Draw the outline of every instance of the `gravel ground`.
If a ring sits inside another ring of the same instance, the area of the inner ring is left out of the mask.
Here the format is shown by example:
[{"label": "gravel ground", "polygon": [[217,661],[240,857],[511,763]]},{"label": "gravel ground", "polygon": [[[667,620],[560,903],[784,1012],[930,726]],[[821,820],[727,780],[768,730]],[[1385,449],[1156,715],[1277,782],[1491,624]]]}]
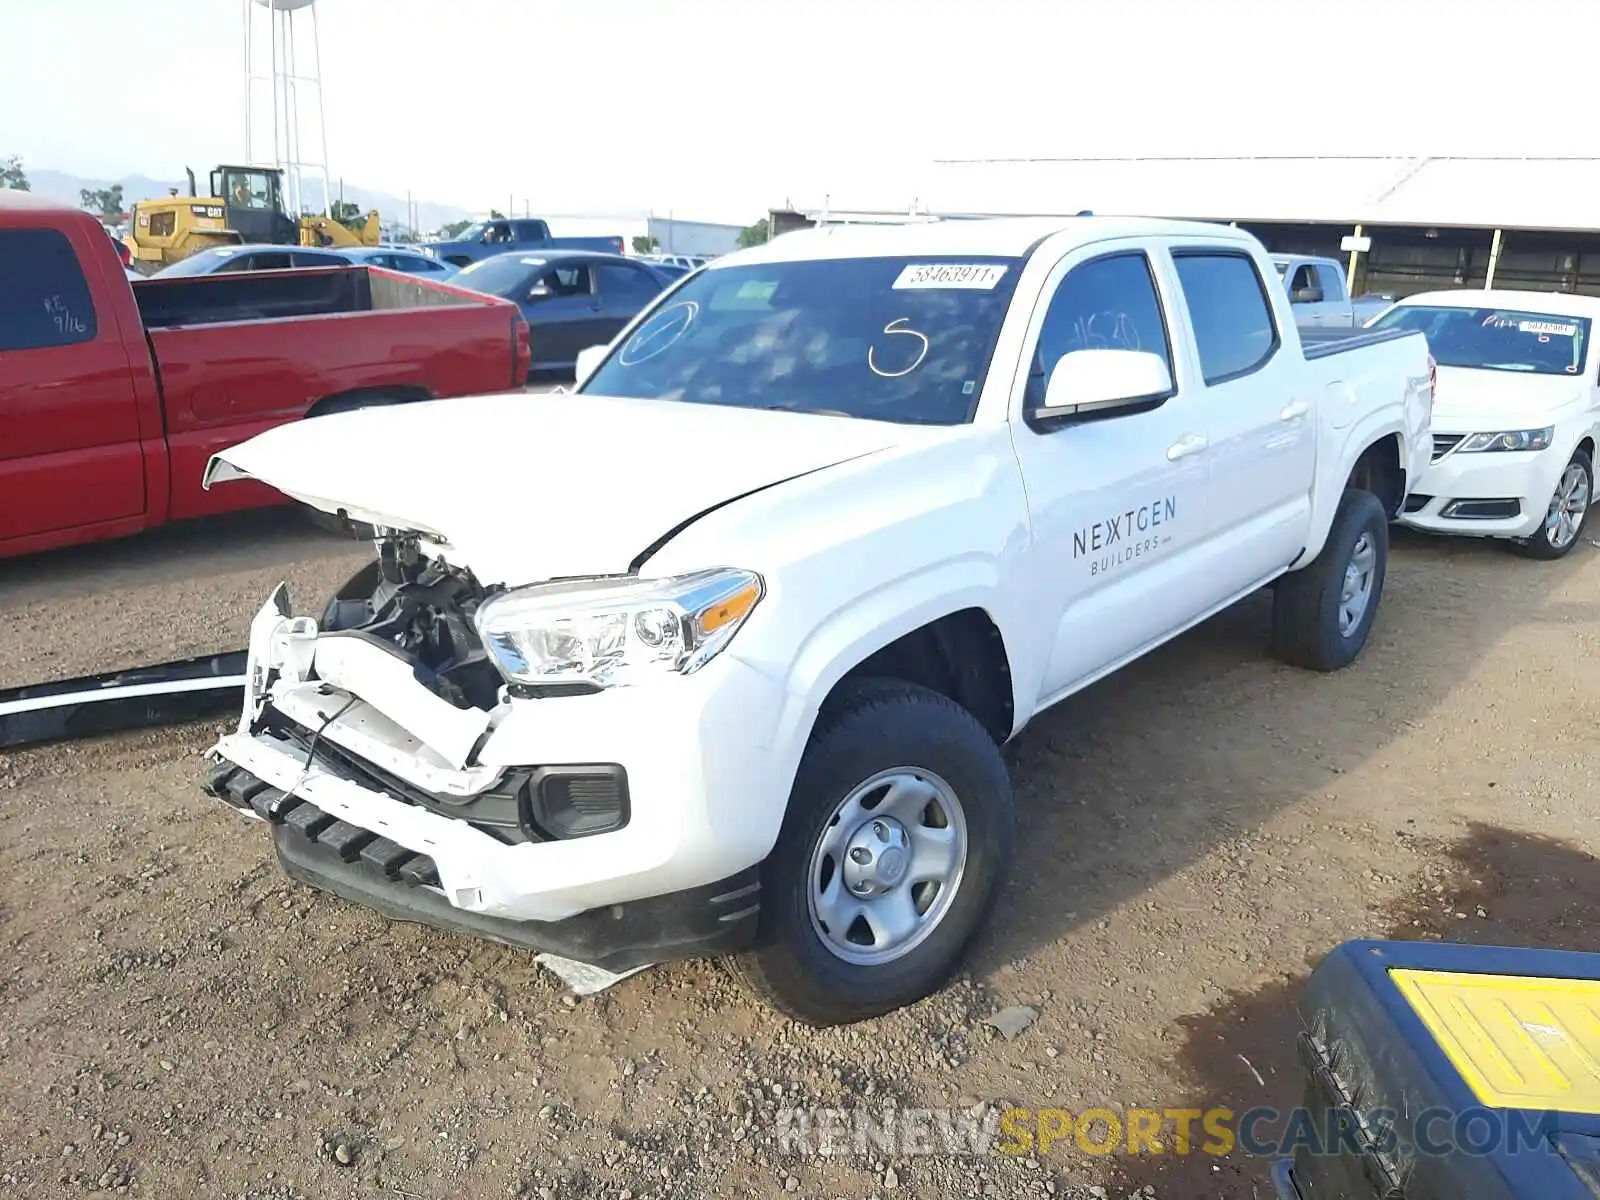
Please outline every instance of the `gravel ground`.
[{"label": "gravel ground", "polygon": [[[657,968],[580,1002],[520,952],[397,924],[286,881],[264,833],[199,794],[200,755],[220,726],[211,722],[0,755],[0,1196],[459,1197],[1270,1196],[1262,1163],[1234,1158],[1091,1156],[1064,1142],[1041,1156],[802,1155],[780,1141],[779,1111],[794,1106],[1241,1107],[1296,1099],[1292,1005],[1310,964],[1343,938],[1388,934],[1596,948],[1597,879],[1588,824],[1597,702],[1581,684],[1600,632],[1600,563],[1587,543],[1562,564],[1528,564],[1491,546],[1398,537],[1383,609],[1365,657],[1349,671],[1323,678],[1280,667],[1265,655],[1267,602],[1257,597],[1044,716],[1011,748],[1022,826],[1015,874],[963,977],[937,997],[885,1019],[827,1033],[796,1027],[751,1004],[711,962]],[[292,513],[265,513],[196,524],[120,543],[5,563],[0,570],[0,687],[236,647],[265,591],[284,578],[306,612],[365,559],[365,548],[312,532]],[[987,1020],[1017,1005],[1032,1022],[1009,1038]]]}]

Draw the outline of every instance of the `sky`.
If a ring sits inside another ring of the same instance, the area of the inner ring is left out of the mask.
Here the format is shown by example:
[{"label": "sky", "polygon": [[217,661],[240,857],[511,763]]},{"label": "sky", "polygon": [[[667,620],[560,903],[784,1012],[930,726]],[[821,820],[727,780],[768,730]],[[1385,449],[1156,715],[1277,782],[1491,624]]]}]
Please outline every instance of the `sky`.
[{"label": "sky", "polygon": [[[1587,59],[1600,34],[1600,0],[1548,0],[1526,8],[1444,0],[787,0],[316,0],[330,171],[356,184],[478,210],[510,203],[546,215],[651,210],[681,218],[748,223],[791,198],[828,196],[835,207],[903,206],[922,189],[935,158],[1205,154],[1600,154]],[[244,0],[0,0],[0,156],[82,175],[176,177],[244,156]]]}]

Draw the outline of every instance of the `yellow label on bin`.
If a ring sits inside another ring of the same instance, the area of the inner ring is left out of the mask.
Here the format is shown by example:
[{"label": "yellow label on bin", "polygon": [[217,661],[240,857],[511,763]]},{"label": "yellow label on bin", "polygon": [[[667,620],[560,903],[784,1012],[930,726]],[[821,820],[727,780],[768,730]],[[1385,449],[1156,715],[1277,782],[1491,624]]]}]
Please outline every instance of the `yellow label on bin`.
[{"label": "yellow label on bin", "polygon": [[1394,969],[1388,974],[1479,1100],[1486,1106],[1600,1115],[1600,980],[1596,980]]}]

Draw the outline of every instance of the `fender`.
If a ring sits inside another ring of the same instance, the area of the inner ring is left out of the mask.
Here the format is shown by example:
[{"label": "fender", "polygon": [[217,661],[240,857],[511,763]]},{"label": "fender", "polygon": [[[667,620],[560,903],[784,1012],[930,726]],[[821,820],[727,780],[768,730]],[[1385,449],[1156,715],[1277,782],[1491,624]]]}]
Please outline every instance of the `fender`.
[{"label": "fender", "polygon": [[[781,767],[781,776],[790,786],[824,700],[846,674],[874,653],[918,628],[965,609],[978,608],[989,614],[999,629],[1008,658],[1014,649],[996,604],[1000,583],[999,564],[987,555],[972,554],[944,561],[884,583],[829,612],[804,635],[783,679],[786,698],[774,735],[772,753]],[[774,663],[762,653],[763,646],[741,648],[737,638],[725,653],[770,676]],[[1015,671],[1013,675],[1013,732],[1033,707],[1020,702]],[[787,641],[785,631],[777,628],[771,632],[772,645]]]},{"label": "fender", "polygon": [[[1361,456],[1372,445],[1390,435],[1397,435],[1400,443],[1400,467],[1407,473],[1411,448],[1403,419],[1403,408],[1399,415],[1387,408],[1370,414],[1351,427],[1339,450],[1336,470],[1318,474],[1323,484],[1313,492],[1312,512],[1308,542],[1295,567],[1299,569],[1313,561],[1321,551],[1328,535],[1347,480]],[[1407,488],[1414,481],[1407,479]]]}]

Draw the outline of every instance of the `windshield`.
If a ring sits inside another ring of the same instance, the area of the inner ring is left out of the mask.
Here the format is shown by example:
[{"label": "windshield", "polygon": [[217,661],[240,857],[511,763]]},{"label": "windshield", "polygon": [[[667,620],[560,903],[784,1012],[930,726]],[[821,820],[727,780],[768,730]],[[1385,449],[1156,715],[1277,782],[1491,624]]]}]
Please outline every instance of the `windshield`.
[{"label": "windshield", "polygon": [[459,242],[468,242],[477,241],[481,239],[486,229],[486,224],[481,222],[472,224],[452,237],[444,240]]},{"label": "windshield", "polygon": [[823,413],[902,423],[949,425],[970,421],[1019,269],[1019,260],[994,258],[939,259],[868,258],[785,262],[702,270],[673,291],[607,359],[579,390],[613,396]]},{"label": "windshield", "polygon": [[1585,367],[1591,323],[1588,318],[1504,309],[1404,305],[1391,310],[1372,324],[1373,329],[1398,329],[1422,331],[1426,336],[1430,350],[1439,366],[1556,375],[1580,375]]},{"label": "windshield", "polygon": [[509,296],[525,284],[530,284],[532,278],[545,263],[542,259],[515,254],[486,258],[463,268],[455,277],[464,286],[492,295]]}]

